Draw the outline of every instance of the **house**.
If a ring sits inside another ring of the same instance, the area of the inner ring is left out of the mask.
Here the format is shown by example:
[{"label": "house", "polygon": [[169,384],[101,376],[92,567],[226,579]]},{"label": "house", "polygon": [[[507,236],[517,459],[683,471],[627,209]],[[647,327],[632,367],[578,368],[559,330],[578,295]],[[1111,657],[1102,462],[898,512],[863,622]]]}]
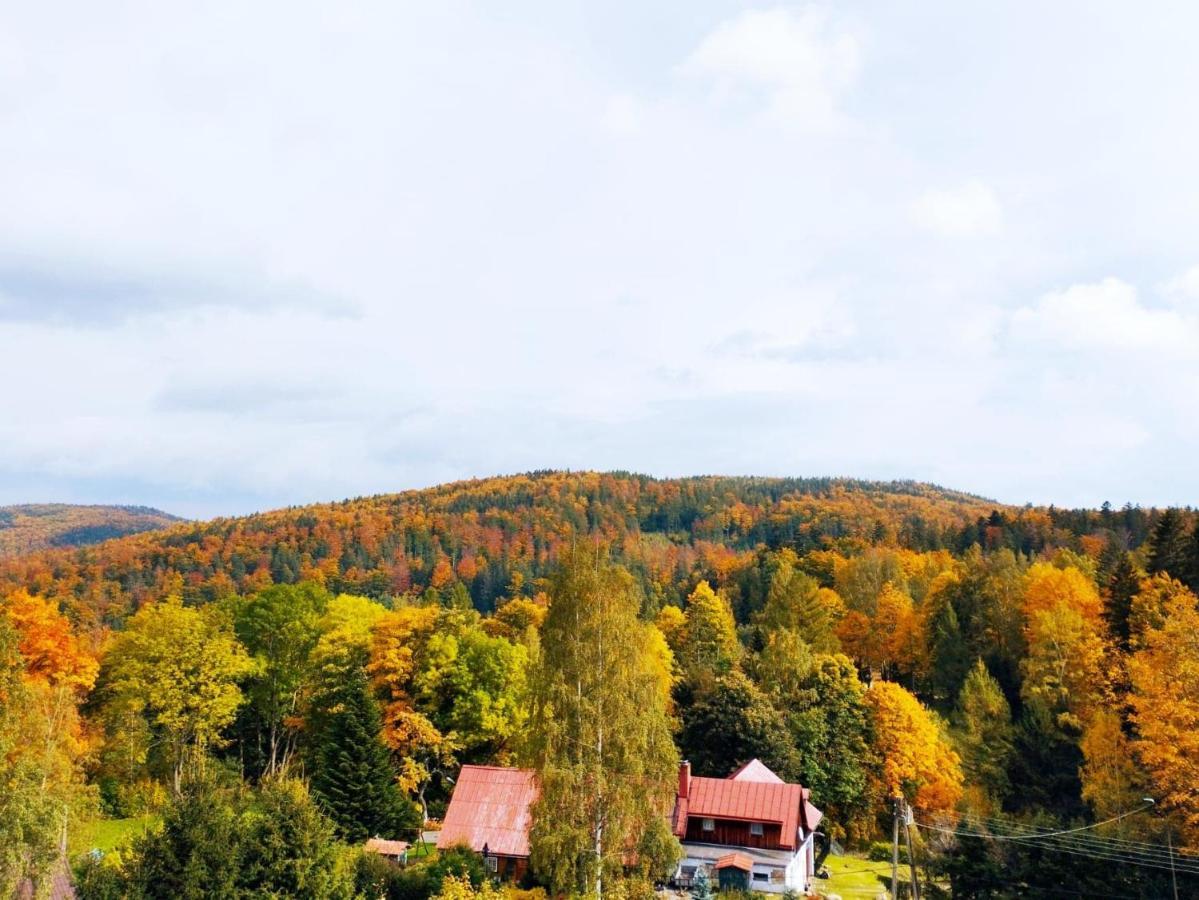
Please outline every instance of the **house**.
[{"label": "house", "polygon": [[453,791],[437,841],[439,851],[464,844],[483,855],[489,868],[498,875],[518,880],[527,873],[529,856],[530,809],[538,794],[534,770],[468,765],[462,767]]},{"label": "house", "polygon": [[406,841],[389,840],[376,837],[367,841],[364,849],[368,852],[374,853],[397,865],[406,865],[409,845]]},{"label": "house", "polygon": [[807,891],[816,867],[815,831],[824,815],[810,803],[810,791],[800,785],[786,783],[756,758],[725,778],[693,777],[689,762],[681,763],[672,827],[685,852],[675,880],[686,887],[702,867],[722,886],[742,886],[755,891],[781,893],[787,890]]}]

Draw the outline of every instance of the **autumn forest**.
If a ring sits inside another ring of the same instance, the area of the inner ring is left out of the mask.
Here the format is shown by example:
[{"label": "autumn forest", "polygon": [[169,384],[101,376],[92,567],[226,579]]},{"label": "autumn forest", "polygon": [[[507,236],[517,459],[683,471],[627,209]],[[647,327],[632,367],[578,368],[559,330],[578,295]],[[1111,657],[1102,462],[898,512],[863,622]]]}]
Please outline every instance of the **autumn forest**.
[{"label": "autumn forest", "polygon": [[[528,880],[510,893],[585,894],[602,876],[603,894],[645,897],[678,862],[677,842],[662,828],[679,759],[716,778],[753,758],[806,787],[824,814],[823,837],[840,853],[889,860],[895,797],[911,805],[916,838],[913,864],[927,896],[1199,896],[1199,829],[1199,517],[1192,509],[1015,507],[917,482],[707,477],[663,480],[633,474],[547,471],[202,522],[154,523],[155,529],[77,548],[44,540],[0,560],[0,897],[26,882],[42,891],[66,864],[81,897],[490,897],[497,892],[476,858],[451,852],[400,871],[381,867],[360,849],[374,835],[413,841],[441,817],[462,764],[528,765],[547,773],[583,725],[560,692],[606,628],[627,636],[597,693],[641,787],[605,796],[614,834],[596,854],[578,852],[584,821],[546,775]],[[131,838],[101,852],[95,834],[112,823],[141,823]]]}]

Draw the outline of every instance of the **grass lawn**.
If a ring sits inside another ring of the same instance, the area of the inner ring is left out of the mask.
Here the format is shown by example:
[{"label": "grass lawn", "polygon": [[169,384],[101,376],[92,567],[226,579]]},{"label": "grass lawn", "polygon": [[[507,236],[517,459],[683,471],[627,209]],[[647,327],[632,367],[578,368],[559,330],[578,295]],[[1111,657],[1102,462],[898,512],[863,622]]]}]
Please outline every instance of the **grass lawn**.
[{"label": "grass lawn", "polygon": [[119,819],[98,819],[84,825],[73,849],[75,855],[86,853],[93,849],[98,849],[104,852],[127,846],[139,835],[158,822],[157,816],[148,815],[142,817]]},{"label": "grass lawn", "polygon": [[[846,900],[872,900],[880,896],[886,896],[890,873],[890,862],[872,862],[862,857],[830,855],[825,862],[831,876],[828,880],[814,879],[813,885],[820,894],[826,896],[834,893]],[[880,875],[884,877],[883,881],[878,880]],[[906,873],[906,868],[901,874]]]}]

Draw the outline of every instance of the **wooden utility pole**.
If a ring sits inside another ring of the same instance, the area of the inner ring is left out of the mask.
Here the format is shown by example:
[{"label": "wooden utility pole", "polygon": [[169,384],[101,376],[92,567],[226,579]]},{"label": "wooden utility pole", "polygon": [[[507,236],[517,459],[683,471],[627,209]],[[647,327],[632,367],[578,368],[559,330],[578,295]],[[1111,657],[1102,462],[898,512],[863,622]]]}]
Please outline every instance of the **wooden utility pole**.
[{"label": "wooden utility pole", "polygon": [[898,867],[899,845],[899,832],[901,808],[902,801],[900,797],[895,797],[894,802],[893,837],[891,883],[891,900],[898,900]]},{"label": "wooden utility pole", "polygon": [[920,900],[920,893],[911,832],[913,821],[912,810],[904,801],[904,810],[905,837],[911,875],[912,897],[916,900]]}]

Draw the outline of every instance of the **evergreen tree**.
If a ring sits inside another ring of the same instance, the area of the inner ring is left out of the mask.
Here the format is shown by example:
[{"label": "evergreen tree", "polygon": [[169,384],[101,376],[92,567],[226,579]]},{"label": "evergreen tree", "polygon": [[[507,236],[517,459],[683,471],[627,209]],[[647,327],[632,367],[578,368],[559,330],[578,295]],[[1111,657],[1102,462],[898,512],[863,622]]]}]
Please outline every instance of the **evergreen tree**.
[{"label": "evergreen tree", "polygon": [[1189,574],[1189,551],[1186,528],[1180,511],[1175,508],[1168,508],[1160,517],[1154,527],[1150,541],[1150,550],[1147,569],[1150,575],[1165,571],[1175,578],[1182,580]]},{"label": "evergreen tree", "polygon": [[539,776],[540,794],[532,815],[532,867],[558,892],[575,891],[602,894],[606,876],[620,872],[628,849],[639,843],[652,822],[668,814],[677,775],[678,756],[671,738],[665,693],[661,688],[661,666],[651,641],[653,626],[638,620],[640,601],[632,578],[625,570],[608,564],[604,553],[580,547],[567,559],[553,581],[551,606],[542,630],[542,654],[532,676],[532,703],[527,754]]},{"label": "evergreen tree", "polygon": [[931,660],[928,677],[933,701],[949,706],[960,691],[970,667],[969,651],[960,630],[957,614],[952,601],[949,597],[938,597],[933,600],[938,603],[933,612],[930,623],[930,636],[929,641]]},{"label": "evergreen tree", "polygon": [[1130,631],[1130,617],[1134,598],[1140,590],[1141,579],[1130,554],[1125,552],[1117,562],[1108,581],[1103,612],[1111,637],[1122,650],[1129,649]]},{"label": "evergreen tree", "polygon": [[997,682],[990,675],[982,660],[978,660],[966,679],[959,696],[954,718],[958,748],[962,759],[963,768],[969,782],[982,788],[993,801],[1001,801],[1008,792],[1007,768],[1013,748],[1013,728],[1010,716],[1010,707]]},{"label": "evergreen tree", "polygon": [[711,883],[708,874],[706,866],[700,866],[694,878],[690,894],[692,900],[712,900],[713,894]]},{"label": "evergreen tree", "polygon": [[381,717],[377,704],[369,693],[365,672],[355,666],[341,683],[324,696],[321,703],[326,712],[315,742],[312,787],[314,793],[345,839],[352,842],[360,842],[371,836],[394,837],[411,833],[419,826],[420,816],[414,805],[400,794],[390,760],[389,752],[380,739]]},{"label": "evergreen tree", "polygon": [[1181,578],[1194,593],[1199,594],[1199,519],[1198,517],[1186,545],[1186,555],[1187,559],[1186,570]]}]

